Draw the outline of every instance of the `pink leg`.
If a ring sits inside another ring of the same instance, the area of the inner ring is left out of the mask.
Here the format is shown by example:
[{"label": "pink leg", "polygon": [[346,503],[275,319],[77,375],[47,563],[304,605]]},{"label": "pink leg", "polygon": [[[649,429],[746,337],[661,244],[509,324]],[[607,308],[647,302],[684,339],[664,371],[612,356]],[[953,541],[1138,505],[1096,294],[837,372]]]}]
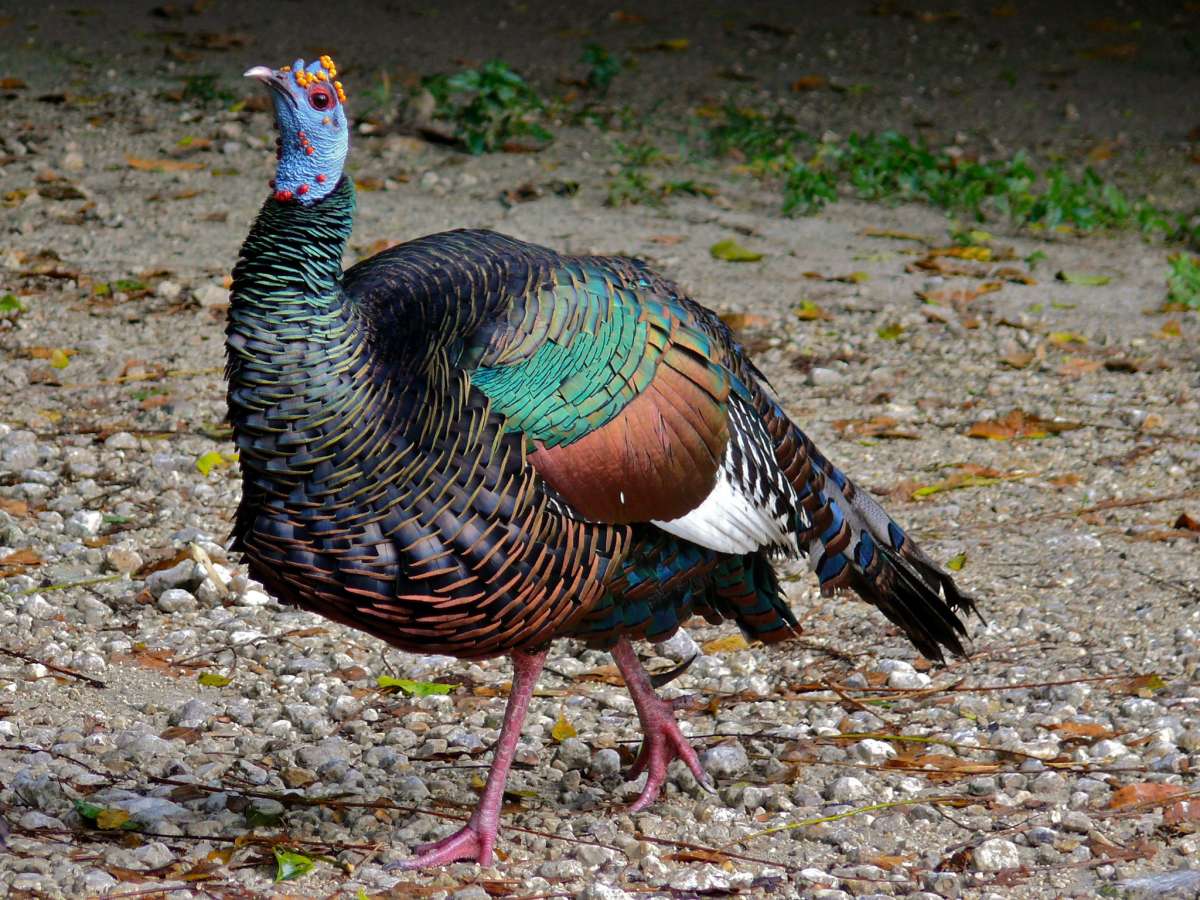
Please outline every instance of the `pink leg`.
[{"label": "pink leg", "polygon": [[647,780],[641,795],[630,808],[630,812],[640,811],[655,801],[665,780],[669,763],[676,758],[682,759],[702,787],[710,791],[714,789],[711,780],[702,767],[694,750],[680,731],[672,707],[658,696],[628,639],[622,637],[611,651],[637,709],[643,732],[643,742],[639,753],[628,775],[629,780],[633,780],[643,771],[647,771]]},{"label": "pink leg", "polygon": [[418,847],[418,856],[390,865],[388,869],[414,869],[445,865],[456,861],[473,859],[481,865],[491,865],[499,823],[499,816],[505,784],[536,682],[544,664],[547,651],[532,653],[517,650],[512,653],[514,672],[512,686],[493,760],[483,794],[467,824],[457,832],[439,841]]}]

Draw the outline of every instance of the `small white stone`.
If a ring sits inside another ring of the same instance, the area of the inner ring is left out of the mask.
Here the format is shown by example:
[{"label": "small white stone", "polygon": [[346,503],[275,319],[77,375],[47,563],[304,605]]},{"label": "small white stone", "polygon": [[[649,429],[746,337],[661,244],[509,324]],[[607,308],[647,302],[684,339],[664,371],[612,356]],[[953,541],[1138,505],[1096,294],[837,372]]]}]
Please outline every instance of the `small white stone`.
[{"label": "small white stone", "polygon": [[888,675],[888,688],[910,690],[928,687],[932,683],[932,679],[927,675],[913,671],[907,672],[900,670],[894,670]]},{"label": "small white stone", "polygon": [[854,753],[864,762],[871,765],[878,765],[895,756],[897,750],[889,743],[874,739],[864,739],[854,746]]},{"label": "small white stone", "polygon": [[869,791],[865,784],[857,778],[850,776],[844,776],[835,780],[826,790],[827,799],[837,802],[843,802],[859,800],[867,796]]},{"label": "small white stone", "polygon": [[113,434],[104,440],[104,446],[109,449],[122,450],[136,450],[138,447],[138,439],[128,432],[121,431]]},{"label": "small white stone", "polygon": [[56,613],[55,607],[51,604],[40,594],[34,594],[27,598],[21,605],[20,609],[21,613],[29,616],[33,619],[38,620],[51,619]]},{"label": "small white stone", "polygon": [[164,279],[157,284],[155,288],[155,294],[162,299],[169,301],[174,301],[178,299],[182,292],[182,286],[177,282],[168,279]]},{"label": "small white stone", "polygon": [[329,715],[336,721],[346,721],[358,715],[362,710],[362,703],[349,694],[345,694],[334,698],[330,703],[328,709]]},{"label": "small white stone", "polygon": [[229,299],[229,292],[223,285],[215,283],[208,283],[193,289],[193,296],[202,308],[214,308],[228,305]]},{"label": "small white stone", "polygon": [[94,510],[79,510],[72,514],[65,524],[65,530],[67,534],[85,538],[95,537],[103,524],[103,514]]},{"label": "small white stone", "polygon": [[271,597],[263,591],[251,589],[246,591],[237,598],[237,605],[247,607],[258,607],[268,605],[272,603]]},{"label": "small white stone", "polygon": [[195,597],[188,591],[177,588],[170,588],[162,592],[157,599],[157,606],[164,612],[176,612],[192,610],[196,608],[197,603]]},{"label": "small white stone", "polygon": [[1013,842],[1000,838],[993,838],[985,841],[973,851],[973,859],[977,871],[994,872],[1006,869],[1019,867],[1021,863],[1018,847]]}]

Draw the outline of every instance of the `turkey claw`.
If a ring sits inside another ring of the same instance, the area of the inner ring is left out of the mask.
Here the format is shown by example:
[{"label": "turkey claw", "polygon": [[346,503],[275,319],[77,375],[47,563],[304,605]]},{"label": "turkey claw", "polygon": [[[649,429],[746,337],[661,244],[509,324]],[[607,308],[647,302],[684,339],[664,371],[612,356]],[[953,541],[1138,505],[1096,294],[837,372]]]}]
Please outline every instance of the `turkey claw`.
[{"label": "turkey claw", "polygon": [[460,861],[474,861],[483,866],[491,865],[493,847],[496,835],[494,830],[490,834],[478,832],[473,825],[469,824],[458,831],[449,836],[438,841],[417,846],[417,856],[384,866],[386,872],[407,871],[431,867],[441,866]]}]

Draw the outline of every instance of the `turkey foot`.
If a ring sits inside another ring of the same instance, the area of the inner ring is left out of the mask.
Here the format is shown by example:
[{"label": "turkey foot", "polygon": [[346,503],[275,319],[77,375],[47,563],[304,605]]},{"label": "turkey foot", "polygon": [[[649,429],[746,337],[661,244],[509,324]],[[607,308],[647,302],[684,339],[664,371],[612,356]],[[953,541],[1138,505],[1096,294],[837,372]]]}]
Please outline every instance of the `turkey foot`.
[{"label": "turkey foot", "polygon": [[493,760],[484,791],[466,826],[446,838],[418,847],[416,856],[387,866],[387,871],[416,869],[444,865],[462,860],[473,860],[484,866],[492,863],[505,784],[535,685],[545,660],[546,650],[534,653],[518,650],[512,653],[514,672],[511,690]]},{"label": "turkey foot", "polygon": [[675,719],[673,706],[656,695],[649,678],[628,640],[622,637],[611,651],[637,709],[643,732],[642,747],[628,775],[628,780],[633,780],[645,770],[647,779],[644,789],[628,811],[637,812],[647,807],[656,800],[667,775],[667,767],[673,759],[681,759],[688,767],[702,788],[710,792],[715,790],[711,780],[701,765],[695,751],[681,732]]},{"label": "turkey foot", "polygon": [[492,853],[498,828],[498,823],[489,829],[476,826],[473,820],[455,833],[440,840],[417,846],[417,856],[387,866],[388,870],[409,870],[446,865],[458,861],[473,860],[484,866],[492,864]]}]

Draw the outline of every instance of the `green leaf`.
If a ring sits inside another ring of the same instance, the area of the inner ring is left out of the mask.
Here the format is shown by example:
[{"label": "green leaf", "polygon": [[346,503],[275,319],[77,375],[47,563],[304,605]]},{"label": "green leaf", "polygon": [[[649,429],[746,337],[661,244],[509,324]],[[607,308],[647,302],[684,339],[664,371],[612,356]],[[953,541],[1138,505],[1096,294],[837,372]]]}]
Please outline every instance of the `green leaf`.
[{"label": "green leaf", "polygon": [[229,466],[239,458],[237,453],[224,454],[215,450],[206,452],[197,458],[195,465],[198,471],[206,477],[216,468],[221,468]]},{"label": "green leaf", "polygon": [[67,352],[60,348],[56,348],[51,351],[49,363],[52,368],[59,369],[65,369],[69,364],[69,356]]},{"label": "green leaf", "polygon": [[95,804],[89,803],[83,800],[77,799],[74,802],[74,807],[77,814],[83,819],[93,824],[104,808]]},{"label": "green leaf", "polygon": [[1059,271],[1056,275],[1057,279],[1066,283],[1085,286],[1102,286],[1110,283],[1112,277],[1105,275],[1080,273],[1076,272]]},{"label": "green leaf", "polygon": [[967,557],[965,553],[958,553],[947,562],[947,568],[953,571],[961,571],[966,563]]},{"label": "green leaf", "polygon": [[217,673],[207,672],[198,675],[198,681],[202,686],[211,687],[223,687],[228,685],[232,682],[232,678]]},{"label": "green leaf", "polygon": [[1024,261],[1030,270],[1034,270],[1039,263],[1045,261],[1048,257],[1045,252],[1039,250],[1033,252],[1024,258]]},{"label": "green leaf", "polygon": [[898,323],[894,323],[878,328],[876,332],[880,339],[890,341],[896,341],[904,332],[904,326]]},{"label": "green leaf", "polygon": [[296,879],[306,874],[314,867],[315,863],[313,859],[302,854],[286,850],[276,846],[274,852],[277,868],[275,878],[276,883]]},{"label": "green leaf", "polygon": [[15,295],[9,293],[0,296],[0,316],[15,314],[19,315],[27,310],[25,306]]},{"label": "green leaf", "polygon": [[713,244],[710,248],[710,254],[716,259],[731,262],[754,262],[763,259],[763,254],[748,250],[732,239],[726,239]]},{"label": "green leaf", "polygon": [[446,695],[452,692],[456,686],[452,684],[425,682],[380,675],[377,679],[377,684],[380,688],[399,690],[411,696],[420,697],[439,695]]}]

